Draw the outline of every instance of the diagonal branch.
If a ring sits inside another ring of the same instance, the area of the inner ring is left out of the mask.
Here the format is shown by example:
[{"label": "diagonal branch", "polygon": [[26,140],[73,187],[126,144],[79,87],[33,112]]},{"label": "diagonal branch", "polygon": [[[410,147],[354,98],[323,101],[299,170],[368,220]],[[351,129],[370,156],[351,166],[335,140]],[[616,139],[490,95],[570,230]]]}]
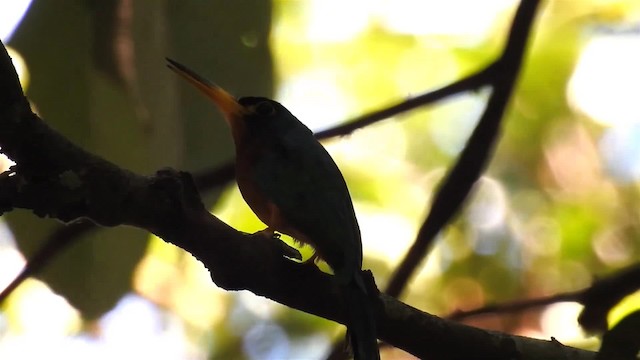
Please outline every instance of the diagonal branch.
[{"label": "diagonal branch", "polygon": [[50,234],[44,242],[43,247],[38,250],[22,270],[0,293],[0,305],[4,302],[14,290],[28,278],[37,274],[43,269],[59,254],[67,248],[83,235],[100,228],[92,222],[87,220],[80,220],[72,223],[66,226],[59,227]]},{"label": "diagonal branch", "polygon": [[431,104],[453,95],[467,91],[475,90],[489,83],[490,80],[495,77],[496,65],[491,63],[490,65],[472,74],[439,89],[411,98],[392,106],[360,116],[354,119],[336,127],[316,133],[317,139],[324,139],[339,136],[347,135],[358,129],[371,125],[388,118],[417,108]]},{"label": "diagonal branch", "polygon": [[403,260],[392,276],[385,292],[390,295],[396,297],[400,295],[410,278],[426,256],[440,230],[456,215],[487,164],[499,134],[501,121],[515,84],[516,78],[521,66],[525,48],[531,29],[539,0],[522,0],[514,17],[507,42],[502,54],[494,64],[496,69],[491,80],[492,92],[484,112],[455,165],[447,175],[436,194],[430,211],[418,234],[416,239]]}]

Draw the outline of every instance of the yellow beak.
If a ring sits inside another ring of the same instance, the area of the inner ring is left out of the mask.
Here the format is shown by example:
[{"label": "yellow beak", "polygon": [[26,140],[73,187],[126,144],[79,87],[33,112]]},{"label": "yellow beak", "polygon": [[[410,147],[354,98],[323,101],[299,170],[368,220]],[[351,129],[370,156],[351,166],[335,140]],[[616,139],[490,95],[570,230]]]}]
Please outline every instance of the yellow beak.
[{"label": "yellow beak", "polygon": [[185,66],[171,59],[166,58],[169,64],[167,66],[197,88],[215,103],[222,113],[229,124],[232,125],[233,120],[240,117],[247,111],[245,109],[233,96],[223,89],[204,78]]}]

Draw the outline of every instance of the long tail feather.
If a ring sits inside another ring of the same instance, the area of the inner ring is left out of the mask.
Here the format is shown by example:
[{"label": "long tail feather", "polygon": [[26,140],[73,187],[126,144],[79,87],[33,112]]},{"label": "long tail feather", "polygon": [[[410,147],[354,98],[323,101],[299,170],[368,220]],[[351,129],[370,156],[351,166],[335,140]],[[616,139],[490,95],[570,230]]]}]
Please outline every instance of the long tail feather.
[{"label": "long tail feather", "polygon": [[355,360],[380,360],[373,306],[371,300],[367,294],[364,283],[359,273],[352,281],[345,285],[343,291],[347,307],[349,324],[348,325],[348,331],[352,346]]}]

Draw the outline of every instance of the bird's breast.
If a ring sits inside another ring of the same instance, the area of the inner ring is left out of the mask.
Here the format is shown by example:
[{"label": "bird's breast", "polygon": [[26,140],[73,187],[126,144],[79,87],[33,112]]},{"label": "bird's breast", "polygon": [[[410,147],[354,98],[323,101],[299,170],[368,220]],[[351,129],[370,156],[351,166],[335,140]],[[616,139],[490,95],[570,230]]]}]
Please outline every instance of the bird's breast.
[{"label": "bird's breast", "polygon": [[253,168],[257,157],[250,151],[237,152],[236,165],[236,180],[240,191],[245,201],[262,222],[268,226],[273,227],[274,224],[271,224],[272,215],[275,206],[259,188],[253,173]]},{"label": "bird's breast", "polygon": [[236,180],[240,191],[245,201],[260,220],[273,230],[291,236],[297,241],[314,246],[316,245],[313,241],[289,221],[270,197],[257,183],[255,171],[257,161],[259,161],[259,147],[245,146],[241,151],[236,151]]}]

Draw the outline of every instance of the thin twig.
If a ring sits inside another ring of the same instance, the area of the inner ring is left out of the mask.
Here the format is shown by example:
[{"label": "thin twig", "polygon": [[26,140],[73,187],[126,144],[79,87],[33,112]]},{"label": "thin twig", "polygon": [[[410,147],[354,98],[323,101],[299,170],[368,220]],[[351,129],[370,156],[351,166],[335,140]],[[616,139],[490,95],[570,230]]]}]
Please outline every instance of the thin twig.
[{"label": "thin twig", "polygon": [[588,332],[604,332],[608,329],[607,313],[626,296],[640,289],[640,264],[635,264],[624,268],[609,276],[596,281],[590,286],[582,290],[558,294],[540,298],[520,300],[505,303],[486,306],[469,311],[458,311],[448,315],[447,319],[460,321],[471,317],[483,315],[493,315],[519,312],[559,302],[576,302],[585,306],[578,319],[579,324]]},{"label": "thin twig", "polygon": [[78,239],[90,232],[100,228],[88,220],[80,220],[69,225],[60,227],[53,231],[44,242],[44,244],[27,263],[23,269],[7,287],[0,292],[0,303],[1,305],[13,291],[29,277],[36,275],[56,257]]},{"label": "thin twig", "polygon": [[441,88],[406,100],[390,107],[360,116],[340,125],[327,130],[321,131],[316,133],[317,139],[325,139],[337,136],[343,136],[351,133],[356,130],[370,125],[399,114],[421,107],[432,104],[445,98],[462,92],[475,90],[487,84],[494,76],[494,72],[495,68],[494,63],[472,74]]},{"label": "thin twig", "polygon": [[574,292],[559,294],[539,298],[521,300],[500,304],[490,305],[468,311],[456,311],[445,317],[446,319],[459,321],[465,319],[482,315],[492,315],[519,312],[560,302],[579,302],[579,301],[584,291],[580,291]]}]

